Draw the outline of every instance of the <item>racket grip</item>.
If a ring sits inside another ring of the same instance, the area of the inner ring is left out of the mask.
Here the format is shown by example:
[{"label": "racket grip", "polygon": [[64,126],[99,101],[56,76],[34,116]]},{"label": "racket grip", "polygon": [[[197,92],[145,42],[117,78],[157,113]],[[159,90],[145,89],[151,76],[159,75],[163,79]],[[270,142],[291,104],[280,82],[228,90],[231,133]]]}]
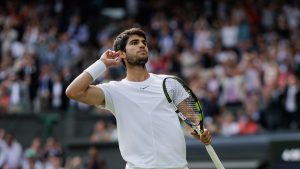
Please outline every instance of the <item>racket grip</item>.
[{"label": "racket grip", "polygon": [[217,169],[225,169],[219,158],[216,153],[212,146],[209,144],[210,145],[205,145],[205,147],[208,153],[214,164]]}]

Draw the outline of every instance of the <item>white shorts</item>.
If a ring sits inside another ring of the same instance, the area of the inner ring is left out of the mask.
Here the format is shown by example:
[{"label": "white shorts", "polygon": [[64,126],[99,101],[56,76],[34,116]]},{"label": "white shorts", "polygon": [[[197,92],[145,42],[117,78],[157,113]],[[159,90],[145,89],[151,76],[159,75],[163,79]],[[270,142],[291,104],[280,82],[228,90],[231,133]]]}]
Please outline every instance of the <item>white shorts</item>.
[{"label": "white shorts", "polygon": [[127,162],[125,169],[190,169],[186,166],[182,168],[144,168],[134,167],[132,164],[128,163]]}]

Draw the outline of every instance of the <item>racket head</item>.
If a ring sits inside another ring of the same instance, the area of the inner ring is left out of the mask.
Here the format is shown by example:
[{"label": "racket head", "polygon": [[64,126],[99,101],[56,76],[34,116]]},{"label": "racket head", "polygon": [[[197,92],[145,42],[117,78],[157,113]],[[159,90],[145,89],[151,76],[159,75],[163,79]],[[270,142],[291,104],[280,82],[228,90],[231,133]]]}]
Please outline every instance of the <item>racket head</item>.
[{"label": "racket head", "polygon": [[163,80],[163,89],[165,96],[169,103],[173,104],[175,111],[181,119],[197,132],[198,134],[202,134],[204,130],[203,123],[203,113],[201,105],[195,94],[193,92],[183,80],[177,77],[168,77]]}]

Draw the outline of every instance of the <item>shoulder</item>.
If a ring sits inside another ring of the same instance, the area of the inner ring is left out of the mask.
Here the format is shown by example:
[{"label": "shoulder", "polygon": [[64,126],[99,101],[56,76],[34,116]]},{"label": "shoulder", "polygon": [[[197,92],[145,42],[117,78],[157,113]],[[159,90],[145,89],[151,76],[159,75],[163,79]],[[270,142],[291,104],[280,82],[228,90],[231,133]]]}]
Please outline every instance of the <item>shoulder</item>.
[{"label": "shoulder", "polygon": [[121,86],[120,83],[122,82],[118,81],[107,81],[109,82],[104,82],[97,85],[96,86],[100,88],[105,92],[106,92],[116,89]]},{"label": "shoulder", "polygon": [[117,85],[122,82],[120,81],[107,81],[109,82],[104,82],[97,85],[100,86],[112,86]]},{"label": "shoulder", "polygon": [[163,79],[169,77],[175,77],[177,76],[163,74],[155,74],[151,73],[151,74],[154,78]]}]

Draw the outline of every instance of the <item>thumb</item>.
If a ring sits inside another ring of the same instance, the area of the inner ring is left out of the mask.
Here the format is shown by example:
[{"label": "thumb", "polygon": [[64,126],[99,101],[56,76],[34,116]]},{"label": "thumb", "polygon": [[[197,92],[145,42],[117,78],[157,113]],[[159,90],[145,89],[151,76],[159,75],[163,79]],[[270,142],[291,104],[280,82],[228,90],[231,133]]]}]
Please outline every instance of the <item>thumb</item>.
[{"label": "thumb", "polygon": [[199,135],[194,129],[190,134],[194,136],[198,136]]}]

